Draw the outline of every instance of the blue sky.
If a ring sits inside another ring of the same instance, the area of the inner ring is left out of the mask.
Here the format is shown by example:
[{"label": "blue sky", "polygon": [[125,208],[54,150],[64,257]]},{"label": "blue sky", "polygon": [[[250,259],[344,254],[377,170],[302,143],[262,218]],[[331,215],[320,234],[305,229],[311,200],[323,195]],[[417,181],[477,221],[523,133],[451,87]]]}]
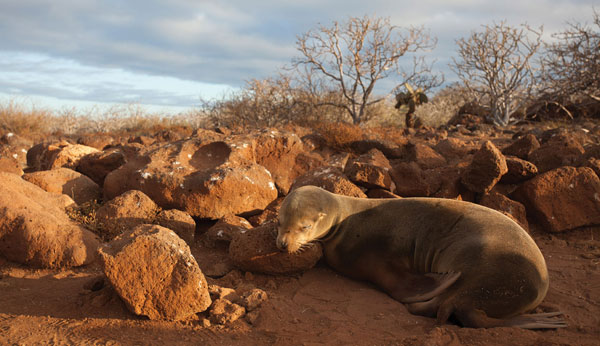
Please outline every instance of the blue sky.
[{"label": "blue sky", "polygon": [[0,0],[0,102],[11,98],[24,99],[42,106],[53,108],[125,103],[138,103],[154,109],[163,109],[176,112],[198,105],[200,98],[220,97],[229,91],[243,86],[246,79],[270,77],[297,55],[295,47],[296,36],[307,31],[319,23],[326,24],[352,16],[374,15],[390,17],[392,23],[399,26],[424,25],[438,40],[437,48],[426,55],[437,61],[434,68],[445,73],[448,81],[454,79],[446,66],[455,52],[455,40],[486,24],[504,19],[514,25],[526,22],[533,26],[544,25],[545,37],[564,28],[566,22],[591,22],[593,1],[531,0],[480,1],[472,0],[444,1],[392,1],[388,0],[352,1],[281,1],[133,0],[128,1],[96,0]]}]

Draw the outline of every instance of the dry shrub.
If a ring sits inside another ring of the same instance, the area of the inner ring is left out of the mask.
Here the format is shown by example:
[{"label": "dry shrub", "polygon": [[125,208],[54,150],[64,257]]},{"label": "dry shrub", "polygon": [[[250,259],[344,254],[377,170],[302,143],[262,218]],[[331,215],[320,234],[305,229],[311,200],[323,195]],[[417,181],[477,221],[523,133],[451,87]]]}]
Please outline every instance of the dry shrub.
[{"label": "dry shrub", "polygon": [[43,137],[49,133],[53,120],[52,112],[48,110],[32,107],[26,107],[22,102],[18,102],[13,99],[4,104],[0,104],[0,130],[3,132],[10,132],[18,134],[24,137]]},{"label": "dry shrub", "polygon": [[415,115],[422,121],[423,125],[437,127],[446,124],[458,111],[462,106],[470,100],[467,90],[456,84],[447,87],[438,92],[428,103],[422,104],[416,108]]},{"label": "dry shrub", "polygon": [[329,122],[315,122],[309,127],[311,127],[324,138],[328,146],[340,150],[348,150],[352,142],[362,140],[365,138],[364,131],[360,126],[349,123]]}]

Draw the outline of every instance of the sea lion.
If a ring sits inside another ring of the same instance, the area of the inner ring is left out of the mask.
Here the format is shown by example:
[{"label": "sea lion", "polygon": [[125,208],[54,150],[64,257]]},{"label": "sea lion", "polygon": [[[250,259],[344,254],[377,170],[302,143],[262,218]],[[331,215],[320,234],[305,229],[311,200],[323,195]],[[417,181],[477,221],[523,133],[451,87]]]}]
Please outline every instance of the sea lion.
[{"label": "sea lion", "polygon": [[304,186],[293,191],[284,199],[278,217],[277,247],[293,254],[316,241],[322,242],[326,261],[332,268],[352,278],[371,281],[397,300],[405,304],[411,313],[437,318],[438,323],[443,324],[453,314],[464,327],[483,327],[512,326],[529,329],[567,327],[559,312],[532,314],[523,314],[539,305],[546,295],[549,282],[545,260],[532,238],[515,222],[508,217],[494,210],[468,202],[435,198],[365,199],[336,195],[315,186]]}]

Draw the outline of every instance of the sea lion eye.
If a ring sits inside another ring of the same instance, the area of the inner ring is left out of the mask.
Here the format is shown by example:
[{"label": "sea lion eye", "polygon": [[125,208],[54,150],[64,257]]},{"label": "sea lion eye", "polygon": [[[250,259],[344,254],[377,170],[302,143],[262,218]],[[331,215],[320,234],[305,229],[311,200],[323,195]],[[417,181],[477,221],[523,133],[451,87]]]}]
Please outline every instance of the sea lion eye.
[{"label": "sea lion eye", "polygon": [[310,224],[302,226],[302,229],[305,230],[309,230],[313,227],[311,226],[313,225]]}]

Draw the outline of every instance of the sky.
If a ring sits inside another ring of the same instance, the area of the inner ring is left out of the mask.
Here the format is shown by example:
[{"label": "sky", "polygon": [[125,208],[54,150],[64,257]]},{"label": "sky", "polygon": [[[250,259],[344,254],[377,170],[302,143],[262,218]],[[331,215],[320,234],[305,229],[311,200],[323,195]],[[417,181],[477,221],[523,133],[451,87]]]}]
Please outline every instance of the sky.
[{"label": "sky", "polygon": [[544,26],[544,37],[550,39],[552,33],[563,30],[568,22],[591,23],[594,1],[564,0],[512,0],[496,1],[458,0],[407,1],[401,0],[340,1],[224,0],[219,1],[197,0],[131,0],[127,1],[105,0],[0,0],[0,103],[15,100],[53,109],[120,104],[140,104],[153,111],[174,113],[199,106],[201,99],[221,98],[243,86],[247,80],[271,77],[297,57],[296,37],[320,24],[329,25],[335,20],[343,21],[350,16],[374,16],[389,17],[392,24],[402,27],[423,25],[438,41],[437,47],[426,55],[430,61],[435,61],[434,70],[445,74],[448,82],[456,78],[448,68],[451,57],[456,55],[455,41],[494,21],[506,20],[511,25],[527,23],[535,27]]}]

